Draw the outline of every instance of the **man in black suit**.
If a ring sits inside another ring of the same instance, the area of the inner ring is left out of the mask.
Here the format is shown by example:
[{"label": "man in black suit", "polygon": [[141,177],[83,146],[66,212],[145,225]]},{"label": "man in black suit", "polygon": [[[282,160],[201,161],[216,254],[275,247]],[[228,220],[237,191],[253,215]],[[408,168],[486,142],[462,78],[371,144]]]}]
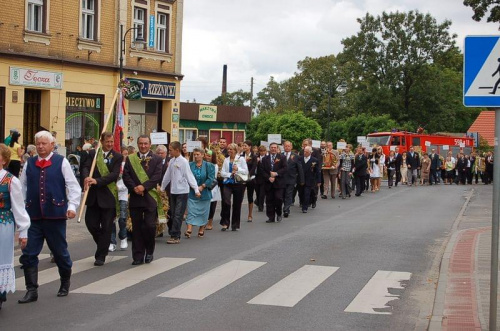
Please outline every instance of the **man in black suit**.
[{"label": "man in black suit", "polygon": [[411,177],[411,183],[409,186],[415,185],[417,187],[418,171],[420,168],[420,158],[419,154],[414,151],[414,147],[410,145],[410,150],[408,154],[407,152],[407,157],[406,161],[408,168],[408,177],[412,176]]},{"label": "man in black suit", "polygon": [[430,171],[429,184],[432,185],[433,183],[437,185],[439,181],[438,171],[440,171],[440,159],[438,154],[436,154],[436,150],[433,148],[431,151],[430,157],[431,163]]},{"label": "man in black suit", "polygon": [[285,175],[287,171],[287,162],[285,157],[277,153],[278,149],[278,145],[275,143],[270,143],[270,154],[265,156],[260,163],[258,171],[263,175],[265,180],[266,202],[266,212],[268,219],[265,223],[270,223],[275,222],[275,216],[277,222],[281,222],[282,218],[282,213],[283,195],[285,187]]},{"label": "man in black suit", "polygon": [[466,175],[467,161],[463,153],[460,153],[457,162],[456,167],[458,174],[458,179],[456,182],[457,185],[460,184],[466,185]]},{"label": "man in black suit", "polygon": [[299,156],[292,152],[293,144],[289,141],[285,141],[283,145],[285,151],[283,155],[287,161],[287,171],[284,176],[285,185],[284,198],[284,203],[283,214],[286,219],[290,213],[290,207],[292,204],[294,188],[297,183],[302,184],[304,183],[304,176],[301,162],[299,162]]},{"label": "man in black suit", "polygon": [[317,193],[316,195],[314,190],[315,188],[317,189],[321,184],[321,162],[316,158],[312,154],[312,146],[306,146],[303,151],[305,155],[300,158],[300,162],[303,170],[304,176],[304,184],[299,186],[299,194],[301,202],[302,212],[307,213],[308,208],[311,203],[314,209],[316,205]]},{"label": "man in black suit", "polygon": [[136,141],[140,152],[129,155],[126,161],[123,176],[123,180],[130,193],[129,204],[130,216],[132,220],[132,233],[133,231],[132,243],[133,265],[138,265],[145,262],[150,263],[153,259],[153,255],[155,247],[156,223],[157,217],[164,217],[161,204],[156,203],[161,200],[156,189],[161,180],[161,176],[163,164],[162,159],[150,151],[151,143],[149,136],[145,135],[140,135]]},{"label": "man in black suit", "polygon": [[366,178],[368,164],[367,163],[367,158],[361,146],[358,146],[354,161],[354,166],[353,171],[355,179],[356,185],[356,191],[355,195],[359,197],[365,190],[365,176]]},{"label": "man in black suit", "polygon": [[395,186],[397,187],[399,182],[401,182],[401,167],[403,162],[402,155],[399,151],[399,147],[396,147],[395,150],[395,154],[396,164],[395,162],[396,170],[396,179]]},{"label": "man in black suit", "polygon": [[94,265],[99,266],[103,266],[107,255],[111,240],[111,235],[113,223],[116,216],[118,199],[118,191],[116,183],[120,174],[121,165],[123,158],[121,153],[113,150],[114,140],[113,134],[109,132],[104,132],[101,137],[102,150],[98,150],[98,154],[93,174],[90,177],[90,171],[93,159],[96,157],[96,150],[91,150],[83,165],[81,173],[84,179],[84,189],[89,190],[86,202],[87,207],[85,217],[85,223],[97,246]]}]

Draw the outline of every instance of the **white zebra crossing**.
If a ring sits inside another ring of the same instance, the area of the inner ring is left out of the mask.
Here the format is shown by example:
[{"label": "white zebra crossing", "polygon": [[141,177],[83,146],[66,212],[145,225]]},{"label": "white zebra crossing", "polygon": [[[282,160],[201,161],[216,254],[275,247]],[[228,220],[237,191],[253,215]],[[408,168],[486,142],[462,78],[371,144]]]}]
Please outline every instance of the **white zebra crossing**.
[{"label": "white zebra crossing", "polygon": [[344,311],[347,312],[351,312],[373,314],[383,314],[388,315],[392,314],[392,307],[387,304],[394,299],[399,299],[400,295],[391,293],[391,290],[401,290],[405,288],[402,282],[409,281],[411,277],[411,273],[407,272],[385,271],[378,270]]},{"label": "white zebra crossing", "polygon": [[258,305],[267,305],[289,307],[293,307],[340,268],[336,267],[309,265],[305,265],[251,300],[247,303]]},{"label": "white zebra crossing", "polygon": [[159,295],[161,297],[198,300],[202,300],[214,293],[229,285],[247,274],[266,264],[266,262],[246,261],[238,260],[234,260],[209,271],[166,292]]},{"label": "white zebra crossing", "polygon": [[[50,254],[48,254],[42,253],[44,254],[39,254],[38,258],[40,262],[41,261],[44,260],[50,257]],[[20,266],[21,265],[19,261],[20,256],[15,256],[14,259],[14,267]]]},{"label": "white zebra crossing", "polygon": [[138,266],[108,277],[72,291],[70,292],[74,293],[105,294],[110,295],[137,284],[150,278],[194,260],[196,260],[191,258],[161,258],[148,264]]},{"label": "white zebra crossing", "polygon": [[[38,284],[42,285],[59,279],[60,277],[57,266],[38,272]],[[72,273],[73,275],[81,272],[95,268],[93,264],[95,260],[95,257],[90,257],[79,260],[73,262]],[[23,288],[25,284],[24,277],[20,277],[16,279],[16,288]],[[109,256],[107,259],[108,264],[110,262],[117,261],[128,257],[124,256]]]}]

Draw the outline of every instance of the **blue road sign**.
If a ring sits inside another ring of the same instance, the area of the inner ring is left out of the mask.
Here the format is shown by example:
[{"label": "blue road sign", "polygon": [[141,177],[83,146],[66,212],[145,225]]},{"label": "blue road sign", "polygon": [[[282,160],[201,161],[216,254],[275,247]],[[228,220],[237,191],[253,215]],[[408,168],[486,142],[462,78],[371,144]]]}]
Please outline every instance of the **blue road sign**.
[{"label": "blue road sign", "polygon": [[466,107],[500,107],[500,36],[468,36],[465,38],[464,53],[464,98],[463,102]]}]

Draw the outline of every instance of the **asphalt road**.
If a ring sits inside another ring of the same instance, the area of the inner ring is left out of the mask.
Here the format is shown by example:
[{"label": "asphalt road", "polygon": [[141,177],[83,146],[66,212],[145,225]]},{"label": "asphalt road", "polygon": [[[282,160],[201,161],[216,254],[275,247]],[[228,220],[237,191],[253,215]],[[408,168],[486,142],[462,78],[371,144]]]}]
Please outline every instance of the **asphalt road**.
[{"label": "asphalt road", "polygon": [[[71,290],[75,291],[65,298],[56,298],[59,280],[50,281],[51,270],[46,271],[47,283],[40,286],[38,302],[25,305],[16,304],[25,292],[23,286],[14,294],[10,294],[0,313],[0,330],[289,330],[410,330],[423,328],[432,308],[437,270],[446,238],[470,188],[462,186],[400,187],[389,190],[385,184],[380,192],[344,200],[320,200],[316,208],[303,215],[295,205],[290,216],[281,223],[265,224],[266,214],[255,212],[253,224],[243,221],[239,232],[220,232],[218,224],[202,238],[183,239],[180,245],[165,245],[165,238],[157,238],[155,261],[150,265],[131,267],[130,250],[113,252],[110,256],[125,256],[98,268],[91,267],[95,245],[83,224],[71,223],[68,228],[72,260],[83,269],[73,274]],[[40,271],[55,267],[45,258],[40,263]],[[22,271],[16,268],[16,277],[22,277]],[[245,221],[247,209],[245,204],[242,214]]]}]

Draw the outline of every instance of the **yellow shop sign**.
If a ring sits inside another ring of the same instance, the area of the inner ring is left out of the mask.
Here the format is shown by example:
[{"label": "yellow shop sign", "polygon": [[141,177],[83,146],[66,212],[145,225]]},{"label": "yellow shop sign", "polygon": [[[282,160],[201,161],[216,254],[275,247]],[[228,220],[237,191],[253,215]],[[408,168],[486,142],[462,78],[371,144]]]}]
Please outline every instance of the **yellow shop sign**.
[{"label": "yellow shop sign", "polygon": [[214,121],[214,123],[217,119],[217,106],[204,105],[200,105],[199,108],[199,121]]}]

